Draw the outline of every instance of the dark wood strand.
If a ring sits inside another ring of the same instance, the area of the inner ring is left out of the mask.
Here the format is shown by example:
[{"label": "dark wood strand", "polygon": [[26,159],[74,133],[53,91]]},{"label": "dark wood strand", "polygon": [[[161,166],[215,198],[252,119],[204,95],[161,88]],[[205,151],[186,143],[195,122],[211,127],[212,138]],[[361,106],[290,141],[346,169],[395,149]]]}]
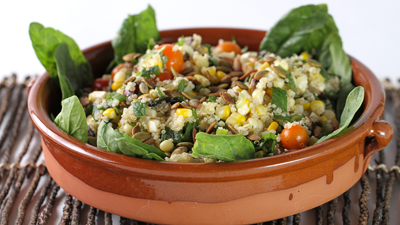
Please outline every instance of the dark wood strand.
[{"label": "dark wood strand", "polygon": [[56,197],[58,192],[60,188],[55,182],[54,185],[54,186],[50,195],[47,203],[45,206],[44,210],[43,210],[40,218],[39,219],[39,225],[43,225],[48,224],[48,221],[52,213],[53,208]]},{"label": "dark wood strand", "polygon": [[113,224],[112,219],[112,214],[107,212],[106,213],[105,211],[104,216],[105,225],[111,225]]},{"label": "dark wood strand", "polygon": [[69,224],[71,219],[72,205],[72,199],[73,199],[71,195],[67,194],[66,198],[64,202],[63,213],[59,225],[67,225]]},{"label": "dark wood strand", "polygon": [[301,223],[301,214],[299,213],[300,214],[295,214],[293,217],[293,223],[291,224],[296,225],[300,225]]},{"label": "dark wood strand", "polygon": [[128,219],[124,217],[120,217],[120,225],[128,225]]},{"label": "dark wood strand", "polygon": [[[31,151],[30,155],[32,155],[30,161],[34,163],[36,163],[42,152],[42,147],[40,144],[38,145]],[[27,173],[28,177],[29,177],[33,169],[32,167],[29,167],[27,171]]]},{"label": "dark wood strand", "polygon": [[91,206],[90,207],[89,213],[88,215],[88,219],[86,224],[89,225],[95,225],[96,223],[95,221],[96,217],[97,209]]},{"label": "dark wood strand", "polygon": [[[15,224],[16,225],[22,225],[24,221],[25,215],[26,210],[28,205],[32,198],[37,188],[40,178],[45,172],[45,166],[43,165],[41,165],[36,168],[35,173],[33,177],[32,181],[28,190],[26,194],[20,204],[18,209],[18,213],[17,220]],[[31,166],[27,166],[26,171],[28,171],[28,168],[31,168]]]},{"label": "dark wood strand", "polygon": [[40,208],[44,201],[51,186],[52,182],[52,178],[49,176],[44,187],[42,189],[40,193],[40,196],[38,201],[35,205],[33,211],[32,209],[32,214],[29,225],[35,225],[37,224],[38,216]]},{"label": "dark wood strand", "polygon": [[343,194],[344,202],[344,206],[342,211],[343,225],[349,225],[351,224],[349,215],[350,211],[351,203],[350,197],[349,197],[351,189],[347,191]]},{"label": "dark wood strand", "polygon": [[334,225],[335,223],[334,219],[335,217],[336,210],[337,204],[337,199],[335,199],[331,200],[328,204],[328,207],[327,222],[328,225]]},{"label": "dark wood strand", "polygon": [[382,220],[381,224],[384,225],[389,225],[390,223],[390,205],[393,187],[393,185],[396,179],[396,171],[392,171],[389,176],[389,179],[387,183],[386,184],[385,190],[384,203],[382,215]]},{"label": "dark wood strand", "polygon": [[20,163],[22,159],[25,155],[27,153],[29,146],[32,141],[33,136],[34,132],[35,131],[34,126],[30,119],[28,120],[27,131],[26,138],[25,138],[23,147],[16,161],[18,163]]},{"label": "dark wood strand", "polygon": [[79,225],[80,223],[80,215],[81,211],[82,203],[80,200],[76,199],[74,199],[73,206],[71,222],[71,225]]},{"label": "dark wood strand", "polygon": [[17,172],[17,168],[14,166],[13,165],[10,171],[6,181],[1,190],[0,195],[0,206],[1,206],[10,189],[15,178],[16,172]]},{"label": "dark wood strand", "polygon": [[364,225],[368,224],[369,214],[368,207],[368,203],[370,192],[369,182],[367,176],[364,174],[361,179],[360,181],[362,189],[361,196],[359,200],[360,214],[358,222],[359,224]]},{"label": "dark wood strand", "polygon": [[0,124],[1,124],[9,106],[10,100],[14,89],[16,85],[16,76],[12,76],[11,81],[11,82],[7,88],[6,92],[2,98],[0,109]]},{"label": "dark wood strand", "polygon": [[317,208],[316,206],[316,224],[319,225],[323,225],[323,215],[322,206],[318,206]]}]

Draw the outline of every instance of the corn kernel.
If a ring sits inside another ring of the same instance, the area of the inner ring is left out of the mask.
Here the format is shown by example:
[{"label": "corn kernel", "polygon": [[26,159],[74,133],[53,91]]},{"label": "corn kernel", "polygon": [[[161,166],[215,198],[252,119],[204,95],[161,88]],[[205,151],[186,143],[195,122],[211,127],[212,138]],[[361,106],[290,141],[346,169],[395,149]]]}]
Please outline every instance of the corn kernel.
[{"label": "corn kernel", "polygon": [[126,77],[126,72],[123,70],[118,71],[114,76],[113,79],[114,82],[122,81],[125,81]]},{"label": "corn kernel", "polygon": [[272,122],[267,129],[267,131],[273,130],[277,131],[276,130],[278,127],[279,126],[277,122]]},{"label": "corn kernel", "polygon": [[310,103],[306,103],[308,102],[302,104],[304,109],[304,110],[308,110],[310,107]]},{"label": "corn kernel", "polygon": [[223,106],[217,106],[216,109],[215,114],[220,118],[223,120],[225,120],[230,116],[231,112],[230,107],[227,105]]},{"label": "corn kernel", "polygon": [[251,131],[258,130],[262,130],[263,128],[263,124],[261,120],[253,118],[249,118],[247,121],[247,124],[243,126],[249,126],[249,130]]},{"label": "corn kernel", "polygon": [[324,121],[328,120],[326,116],[321,116],[321,117],[319,121],[320,124],[322,125]]},{"label": "corn kernel", "polygon": [[118,82],[113,82],[111,86],[112,90],[116,91],[118,89],[121,87],[124,81],[116,81]]},{"label": "corn kernel", "polygon": [[307,52],[302,52],[301,55],[302,56],[304,60],[308,60],[309,58],[309,56]]},{"label": "corn kernel", "polygon": [[240,93],[240,92],[244,91],[240,88],[237,88],[236,91]]},{"label": "corn kernel", "polygon": [[271,66],[270,65],[268,62],[264,62],[259,68],[258,71],[262,71]]},{"label": "corn kernel", "polygon": [[267,113],[267,108],[260,104],[261,105],[259,105],[255,107],[255,111],[259,117],[260,116],[265,115],[266,111]]},{"label": "corn kernel", "polygon": [[312,80],[315,81],[316,81],[320,83],[324,82],[325,79],[324,78],[321,74],[316,74],[312,76]]},{"label": "corn kernel", "polygon": [[241,126],[246,119],[244,116],[239,113],[235,112],[234,112],[227,118],[226,123],[227,124],[236,124]]},{"label": "corn kernel", "polygon": [[310,107],[311,111],[315,113],[317,115],[321,115],[325,110],[325,106],[323,102],[319,100],[315,100],[310,103]]},{"label": "corn kernel", "polygon": [[206,87],[210,86],[210,82],[205,76],[198,74],[197,74],[193,76],[193,79],[200,83],[201,86]]},{"label": "corn kernel", "polygon": [[242,99],[241,99],[237,102],[236,106],[238,110],[238,112],[244,116],[248,114],[250,111],[250,105],[251,101],[246,98]]},{"label": "corn kernel", "polygon": [[211,67],[210,68],[209,66],[208,71],[211,76],[215,76],[216,74],[216,67],[214,66]]},{"label": "corn kernel", "polygon": [[117,116],[115,110],[112,108],[108,108],[110,109],[106,109],[103,113],[104,116],[106,116],[111,119],[115,118]]},{"label": "corn kernel", "polygon": [[254,67],[254,63],[252,62],[247,62],[246,65],[248,65],[252,67]]},{"label": "corn kernel", "polygon": [[217,71],[216,76],[219,80],[226,76],[227,74],[222,71]]},{"label": "corn kernel", "polygon": [[267,96],[268,94],[271,98],[273,93],[272,89],[268,88],[270,89],[267,89],[266,94],[267,92]]},{"label": "corn kernel", "polygon": [[192,115],[192,110],[183,108],[178,108],[176,111],[176,113],[179,117],[180,115],[183,116],[185,118],[191,117]]},{"label": "corn kernel", "polygon": [[154,67],[156,64],[161,70],[163,67],[163,63],[161,61],[157,61],[159,62],[155,63]]}]

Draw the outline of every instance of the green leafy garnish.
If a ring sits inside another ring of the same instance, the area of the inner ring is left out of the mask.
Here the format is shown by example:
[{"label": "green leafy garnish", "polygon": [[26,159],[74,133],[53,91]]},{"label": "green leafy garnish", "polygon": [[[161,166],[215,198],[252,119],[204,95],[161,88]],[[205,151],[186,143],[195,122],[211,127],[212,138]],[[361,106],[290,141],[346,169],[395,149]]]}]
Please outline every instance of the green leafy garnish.
[{"label": "green leafy garnish", "polygon": [[183,90],[184,92],[184,90],[188,84],[188,81],[185,79],[181,79],[177,87],[177,90],[180,94]]},{"label": "green leafy garnish", "polygon": [[330,134],[326,136],[324,136],[316,142],[318,143],[338,136],[344,132],[351,122],[353,118],[356,114],[358,110],[361,106],[363,102],[364,96],[364,88],[360,86],[358,86],[353,89],[349,94],[346,100],[346,103],[342,114],[341,115],[340,121],[339,128]]},{"label": "green leafy garnish", "polygon": [[288,82],[289,87],[296,93],[297,96],[296,85],[293,75],[288,71],[287,71],[284,69],[279,65],[277,66],[282,69],[282,72],[283,70],[286,74],[286,77],[287,75],[289,81]]},{"label": "green leafy garnish", "polygon": [[196,158],[199,157],[206,157],[218,160],[222,160],[228,162],[243,160],[253,159],[255,155],[255,150],[252,142],[242,135],[213,135],[202,132],[196,133],[196,141],[192,150],[193,151],[192,156]]},{"label": "green leafy garnish", "polygon": [[215,96],[211,95],[209,95],[207,101],[208,102],[214,102],[215,103],[217,99]]},{"label": "green leafy garnish", "polygon": [[276,140],[278,136],[272,133],[267,133],[263,135],[261,140],[257,141],[254,141],[254,145],[256,150],[264,149],[265,150],[268,152],[273,152],[274,148],[274,147],[277,142]]},{"label": "green leafy garnish", "polygon": [[178,42],[174,43],[179,46],[183,46],[184,44],[184,35],[182,35]]},{"label": "green leafy garnish", "polygon": [[106,98],[108,100],[115,99],[119,101],[119,103],[123,102],[124,100],[125,102],[126,96],[123,95],[115,92],[111,92],[113,93],[109,93]]},{"label": "green leafy garnish", "polygon": [[88,142],[88,127],[86,121],[86,115],[84,110],[77,96],[75,95],[65,99],[61,102],[62,107],[61,111],[57,116],[54,121],[55,124],[66,133],[79,140],[86,143]]},{"label": "green leafy garnish", "polygon": [[159,98],[161,98],[165,97],[165,96],[162,91],[161,91],[159,87],[155,88],[157,89],[157,91]]},{"label": "green leafy garnish", "polygon": [[153,39],[155,38],[149,38],[147,46],[147,49],[151,49],[149,50],[153,49],[156,44],[155,40]]},{"label": "green leafy garnish", "polygon": [[97,138],[97,147],[104,150],[108,151],[122,154],[136,157],[140,157],[148,159],[154,159],[159,161],[163,161],[166,156],[161,150],[154,146],[145,144],[136,139],[132,138],[127,135],[114,130],[113,128],[109,126],[102,120],[98,129]]},{"label": "green leafy garnish", "polygon": [[280,108],[282,111],[282,113],[286,113],[287,111],[287,92],[281,88],[273,87],[272,90],[273,94],[272,95],[272,104],[276,106],[276,108]]},{"label": "green leafy garnish", "polygon": [[151,78],[151,75],[159,75],[161,73],[160,69],[158,65],[154,66],[148,68],[144,67],[143,68],[141,72],[137,72],[136,75],[139,76],[145,77],[149,79]]},{"label": "green leafy garnish", "polygon": [[194,124],[194,128],[197,128],[198,127],[200,122],[199,123],[199,118],[198,118],[196,109],[194,107],[192,110],[192,115],[195,120]]},{"label": "green leafy garnish", "polygon": [[180,143],[182,139],[183,131],[175,131],[169,128],[170,127],[165,127],[165,132],[162,134],[161,139],[162,141],[170,139],[172,139],[174,144]]},{"label": "green leafy garnish", "polygon": [[[30,24],[29,31],[30,38],[37,57],[51,77],[56,80],[61,79],[62,85],[60,85],[64,92],[65,90],[64,97],[71,96],[71,87],[76,93],[86,85],[92,82],[94,78],[93,77],[92,70],[90,65],[73,39],[59,31],[52,28],[46,28],[42,25],[34,22]],[[58,77],[58,72],[62,72],[61,78]],[[57,49],[57,56],[58,60],[56,58],[55,53]],[[58,49],[61,44],[65,45]],[[56,63],[57,60],[58,66]],[[66,60],[66,62],[62,61]]]},{"label": "green leafy garnish", "polygon": [[142,103],[139,99],[139,101],[133,103],[132,106],[134,113],[136,117],[140,117],[145,116],[145,109],[146,103]]},{"label": "green leafy garnish", "polygon": [[149,40],[153,39],[152,43],[153,42],[157,42],[161,39],[156,25],[155,13],[152,7],[148,5],[148,8],[140,13],[136,15],[129,15],[124,21],[119,31],[117,37],[113,38],[112,45],[114,49],[115,59],[118,63],[124,63],[122,57],[129,53],[145,53],[148,46]]}]

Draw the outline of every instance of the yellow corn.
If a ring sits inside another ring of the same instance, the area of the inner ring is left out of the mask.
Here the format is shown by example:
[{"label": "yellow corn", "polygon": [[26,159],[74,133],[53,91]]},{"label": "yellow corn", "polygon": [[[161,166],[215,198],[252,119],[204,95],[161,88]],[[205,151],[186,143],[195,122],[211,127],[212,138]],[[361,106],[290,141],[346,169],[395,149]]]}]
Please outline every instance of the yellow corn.
[{"label": "yellow corn", "polygon": [[179,117],[180,115],[183,116],[185,118],[191,117],[192,115],[192,110],[183,108],[178,108],[176,111],[176,113]]},{"label": "yellow corn", "polygon": [[321,116],[321,117],[319,121],[320,124],[322,125],[324,121],[328,120],[326,116]]},{"label": "yellow corn", "polygon": [[317,75],[313,75],[312,78],[313,81],[316,81],[320,83],[324,82],[324,77],[320,74],[315,74]]},{"label": "yellow corn", "polygon": [[235,89],[238,91],[236,92],[240,92],[239,93],[243,90],[240,88]]},{"label": "yellow corn", "polygon": [[255,111],[259,117],[260,116],[265,115],[266,111],[267,113],[267,108],[260,104],[261,105],[259,105],[255,107]]},{"label": "yellow corn", "polygon": [[271,66],[270,65],[268,62],[264,62],[260,67],[258,70],[258,71],[262,71]]},{"label": "yellow corn", "polygon": [[267,89],[266,93],[267,93],[271,98],[273,93],[272,89]]},{"label": "yellow corn", "polygon": [[308,102],[302,104],[304,109],[304,110],[308,110],[310,107],[310,103],[306,103]]},{"label": "yellow corn", "polygon": [[227,118],[226,123],[227,124],[236,124],[241,126],[246,119],[244,116],[239,113],[235,112],[234,112]]},{"label": "yellow corn", "polygon": [[118,127],[121,127],[121,123],[118,123]]},{"label": "yellow corn", "polygon": [[267,131],[274,130],[276,130],[278,127],[279,126],[277,122],[272,122],[267,129]]},{"label": "yellow corn", "polygon": [[211,67],[210,68],[209,66],[208,71],[211,76],[215,76],[216,74],[216,67],[214,66]]},{"label": "yellow corn", "polygon": [[110,109],[106,109],[103,113],[104,116],[106,116],[111,119],[115,118],[117,116],[115,110],[112,108],[108,108]]},{"label": "yellow corn", "polygon": [[231,111],[229,106],[225,105],[226,106],[218,106],[217,105],[215,114],[220,118],[223,120],[226,120],[229,116],[231,113]]},{"label": "yellow corn", "polygon": [[237,102],[236,106],[238,110],[239,113],[243,115],[247,115],[250,111],[250,105],[251,101],[246,98],[242,99],[241,99]]},{"label": "yellow corn", "polygon": [[248,65],[252,67],[254,67],[254,63],[252,62],[247,62],[246,65]]},{"label": "yellow corn", "polygon": [[226,76],[227,74],[222,71],[217,71],[216,74],[216,76],[219,80]]},{"label": "yellow corn", "polygon": [[304,60],[308,60],[309,58],[309,56],[307,52],[302,52],[301,55],[302,56]]},{"label": "yellow corn", "polygon": [[160,61],[159,61],[156,63],[154,64],[157,65],[161,70],[163,67],[163,63]]},{"label": "yellow corn", "polygon": [[116,91],[118,89],[121,87],[124,81],[116,81],[118,82],[113,82],[111,86],[112,90]]},{"label": "yellow corn", "polygon": [[310,107],[311,111],[318,115],[321,115],[325,110],[325,106],[323,102],[319,100],[315,100],[310,103]]}]

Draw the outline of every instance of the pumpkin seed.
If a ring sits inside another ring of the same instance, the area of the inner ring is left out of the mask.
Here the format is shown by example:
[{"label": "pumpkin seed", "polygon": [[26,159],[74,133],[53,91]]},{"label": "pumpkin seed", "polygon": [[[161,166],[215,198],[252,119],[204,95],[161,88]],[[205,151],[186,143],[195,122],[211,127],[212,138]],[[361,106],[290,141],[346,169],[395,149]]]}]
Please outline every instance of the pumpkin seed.
[{"label": "pumpkin seed", "polygon": [[286,73],[281,67],[278,67],[273,64],[272,63],[271,68],[279,77],[280,77],[284,79],[286,79],[287,78]]},{"label": "pumpkin seed", "polygon": [[196,96],[192,95],[191,93],[185,92],[181,92],[182,95],[186,98],[190,100],[195,99],[196,99]]},{"label": "pumpkin seed", "polygon": [[268,74],[268,71],[264,70],[263,71],[259,71],[255,74],[254,78],[255,80],[259,80],[264,77]]},{"label": "pumpkin seed", "polygon": [[228,74],[228,75],[232,77],[239,77],[245,74],[241,71],[233,71]]},{"label": "pumpkin seed", "polygon": [[236,81],[237,86],[243,90],[248,90],[249,89],[247,85],[240,81]]},{"label": "pumpkin seed", "polygon": [[195,145],[193,143],[189,142],[181,142],[175,145],[178,147],[185,147],[189,149],[190,149]]},{"label": "pumpkin seed", "polygon": [[186,68],[180,72],[182,75],[186,75],[191,72],[192,72],[194,68],[193,67],[193,66]]},{"label": "pumpkin seed", "polygon": [[151,138],[147,140],[142,143],[149,144],[149,145],[155,143],[156,140],[152,138]]},{"label": "pumpkin seed", "polygon": [[147,92],[147,94],[140,95],[137,99],[140,100],[140,99],[149,97],[150,96]]},{"label": "pumpkin seed", "polygon": [[225,92],[221,92],[220,95],[226,102],[230,104],[234,104],[234,101],[231,95]]},{"label": "pumpkin seed", "polygon": [[232,69],[228,67],[223,66],[220,66],[216,67],[217,72],[218,71],[222,71],[226,73],[228,73],[232,72]]},{"label": "pumpkin seed", "polygon": [[151,137],[150,133],[144,132],[139,132],[135,134],[131,137],[142,142],[146,141],[147,140]]},{"label": "pumpkin seed", "polygon": [[196,99],[193,99],[189,101],[189,105],[194,108],[199,108],[201,105],[200,100]]},{"label": "pumpkin seed", "polygon": [[150,89],[154,89],[155,88],[155,84],[147,78],[144,78],[144,82]]},{"label": "pumpkin seed", "polygon": [[217,92],[220,88],[217,86],[211,86],[207,88],[209,89],[211,93],[213,93]]},{"label": "pumpkin seed", "polygon": [[232,66],[234,71],[242,71],[242,67],[241,62],[239,58],[235,58],[233,61],[233,66]]},{"label": "pumpkin seed", "polygon": [[[218,62],[218,66],[217,68],[221,66],[221,67],[232,68],[232,65],[233,61],[231,62],[227,60],[229,58],[223,58],[223,59],[221,58]],[[230,58],[229,60],[231,60]]]},{"label": "pumpkin seed", "polygon": [[146,94],[149,92],[148,86],[143,82],[141,82],[139,86],[139,89],[141,93]]},{"label": "pumpkin seed", "polygon": [[170,91],[170,95],[173,97],[177,97],[182,96],[182,94],[176,91],[172,91],[171,93]]},{"label": "pumpkin seed", "polygon": [[181,154],[188,151],[189,150],[185,147],[179,147],[175,149],[172,153],[172,155],[179,154]]},{"label": "pumpkin seed", "polygon": [[141,125],[137,124],[132,128],[132,135],[136,134],[137,133],[142,131],[140,126]]},{"label": "pumpkin seed", "polygon": [[211,132],[214,128],[214,127],[216,124],[215,120],[211,125],[207,128],[206,133],[211,133]]},{"label": "pumpkin seed", "polygon": [[180,106],[187,109],[192,109],[192,107],[188,105],[181,103],[180,102]]},{"label": "pumpkin seed", "polygon": [[257,70],[253,70],[255,69],[251,70],[246,73],[239,78],[239,80],[244,80],[248,77],[253,73],[257,72]]},{"label": "pumpkin seed", "polygon": [[129,77],[126,81],[125,79],[124,84],[129,84],[127,83],[132,82],[136,80],[136,77],[134,76]]},{"label": "pumpkin seed", "polygon": [[223,83],[217,86],[219,89],[224,89],[230,86],[229,85],[228,83]]},{"label": "pumpkin seed", "polygon": [[227,76],[224,76],[219,82],[223,84],[230,84],[231,82],[231,78],[228,74]]},{"label": "pumpkin seed", "polygon": [[254,70],[255,69],[251,66],[247,64],[243,64],[245,65],[242,65],[242,70],[245,74],[249,72],[250,71]]},{"label": "pumpkin seed", "polygon": [[237,130],[230,124],[227,124],[226,126],[231,132],[235,134],[239,134]]},{"label": "pumpkin seed", "polygon": [[124,55],[122,59],[126,62],[131,62],[132,60],[137,58],[143,54],[137,53],[130,53],[125,55]]},{"label": "pumpkin seed", "polygon": [[196,138],[195,137],[197,133],[197,130],[194,128],[193,127],[192,133],[192,137],[194,144],[196,140]]},{"label": "pumpkin seed", "polygon": [[307,62],[310,66],[317,67],[319,68],[323,66],[317,61],[312,59],[308,59]]},{"label": "pumpkin seed", "polygon": [[256,141],[261,140],[261,137],[255,134],[251,134],[247,136],[247,140],[248,139],[252,141]]},{"label": "pumpkin seed", "polygon": [[180,105],[180,103],[178,102],[174,104],[171,106],[171,109],[175,109],[179,107]]},{"label": "pumpkin seed", "polygon": [[273,63],[276,59],[277,58],[268,57],[264,57],[264,61],[268,62],[269,64]]},{"label": "pumpkin seed", "polygon": [[202,97],[200,100],[200,103],[203,103],[206,99],[206,97]]}]

